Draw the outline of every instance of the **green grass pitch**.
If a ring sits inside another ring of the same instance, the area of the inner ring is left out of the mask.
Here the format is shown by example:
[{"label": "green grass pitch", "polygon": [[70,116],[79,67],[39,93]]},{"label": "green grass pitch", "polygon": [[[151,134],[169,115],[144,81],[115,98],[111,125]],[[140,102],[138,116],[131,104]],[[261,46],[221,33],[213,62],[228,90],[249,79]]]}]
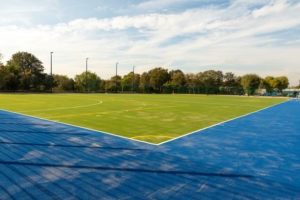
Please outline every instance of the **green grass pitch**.
[{"label": "green grass pitch", "polygon": [[0,109],[3,109],[42,118],[97,130],[122,136],[157,144],[162,142],[218,123],[264,108],[288,100],[284,98],[265,98],[251,97],[203,95],[157,95],[153,94],[149,95],[143,94],[0,94]]}]

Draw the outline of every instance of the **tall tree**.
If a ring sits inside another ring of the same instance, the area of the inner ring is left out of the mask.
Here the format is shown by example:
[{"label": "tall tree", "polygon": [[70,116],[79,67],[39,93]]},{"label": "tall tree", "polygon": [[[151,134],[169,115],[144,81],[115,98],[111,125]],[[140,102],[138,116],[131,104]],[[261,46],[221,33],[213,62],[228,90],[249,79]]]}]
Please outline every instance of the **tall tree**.
[{"label": "tall tree", "polygon": [[223,80],[223,84],[221,88],[221,93],[226,94],[241,94],[243,90],[242,86],[240,85],[240,81],[239,81],[237,76],[236,76],[231,72],[226,72],[224,75]]},{"label": "tall tree", "polygon": [[231,72],[226,72],[223,77],[223,85],[225,86],[232,87],[230,86],[235,86],[236,84],[236,76]]},{"label": "tall tree", "polygon": [[267,92],[271,93],[275,90],[282,92],[282,90],[287,88],[289,84],[288,78],[285,76],[276,77],[270,76],[268,76],[263,79],[263,84],[267,91]]},{"label": "tall tree", "polygon": [[27,90],[40,90],[44,88],[48,88],[48,86],[45,86],[45,79],[47,79],[46,75],[44,72],[43,74],[44,68],[41,61],[32,54],[27,52],[18,52],[14,54],[13,54],[11,59],[7,62],[7,67],[9,71],[14,71],[15,76],[19,76],[18,77],[19,82],[18,89]]},{"label": "tall tree", "polygon": [[186,84],[188,88],[189,93],[191,93],[195,94],[196,92],[196,88],[198,84],[199,81],[198,80],[197,76],[193,73],[189,73],[185,75]]},{"label": "tall tree", "polygon": [[170,80],[170,76],[167,69],[164,69],[160,67],[152,69],[148,72],[150,77],[150,78],[149,82],[151,87],[152,87],[155,92],[157,92],[161,93],[162,91],[162,86],[167,82]]},{"label": "tall tree", "polygon": [[138,92],[140,82],[140,78],[141,78],[140,74],[135,73],[134,75],[133,73],[133,90],[134,92]]},{"label": "tall tree", "polygon": [[171,80],[170,83],[171,88],[172,86],[173,92],[179,92],[181,88],[183,88],[184,87],[186,83],[186,79],[184,74],[181,70],[177,69],[179,70],[173,70],[169,72]]},{"label": "tall tree", "polygon": [[119,75],[111,77],[111,79],[110,79],[106,88],[108,91],[113,92],[118,92],[122,91],[121,84],[121,78],[122,80],[121,76],[117,76]]},{"label": "tall tree", "polygon": [[67,91],[69,92],[74,91],[75,85],[74,85],[75,83],[73,79],[68,77],[64,75],[59,75],[55,74],[54,76],[53,74],[53,80],[54,78],[53,84],[54,90],[57,91]]},{"label": "tall tree", "polygon": [[219,93],[219,89],[222,85],[223,79],[223,75],[222,71],[209,70],[199,73],[199,80],[204,84],[205,88],[205,93],[210,94],[215,94]]},{"label": "tall tree", "polygon": [[79,92],[86,92],[84,91],[93,92],[97,92],[100,88],[100,84],[101,80],[100,77],[98,77],[96,73],[93,73],[89,71],[87,72],[88,73],[84,72],[80,74],[75,76],[75,89]]},{"label": "tall tree", "polygon": [[19,88],[19,73],[15,66],[2,66],[0,69],[0,89],[5,90],[18,90]]},{"label": "tall tree", "polygon": [[282,90],[287,88],[289,84],[288,78],[285,76],[279,76],[281,77],[277,77],[275,78],[276,82],[276,87],[281,93],[282,91]]},{"label": "tall tree", "polygon": [[255,91],[259,87],[261,78],[258,75],[254,74],[247,74],[243,76],[242,76],[241,80],[241,84],[243,87],[245,93],[249,95],[253,95]]},{"label": "tall tree", "polygon": [[272,76],[268,76],[263,79],[262,80],[262,84],[264,88],[265,88],[268,93],[272,93],[276,87],[275,78]]},{"label": "tall tree", "polygon": [[124,75],[121,81],[121,84],[122,92],[125,91],[136,91],[139,85],[140,75],[138,74],[133,74],[133,72],[131,72],[126,75]]},{"label": "tall tree", "polygon": [[141,76],[140,78],[139,89],[141,92],[145,93],[152,92],[152,90],[150,86],[150,76],[148,72],[144,72]]}]

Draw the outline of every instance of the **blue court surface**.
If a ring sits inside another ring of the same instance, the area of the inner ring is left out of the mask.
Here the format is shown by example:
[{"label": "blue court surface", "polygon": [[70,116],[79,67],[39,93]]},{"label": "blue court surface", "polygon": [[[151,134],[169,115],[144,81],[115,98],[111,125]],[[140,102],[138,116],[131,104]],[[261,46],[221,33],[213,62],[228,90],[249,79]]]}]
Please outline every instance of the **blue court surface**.
[{"label": "blue court surface", "polygon": [[153,145],[97,132],[4,111],[0,111],[0,199],[170,199],[300,199],[300,101],[291,100],[264,110],[173,140],[160,145]]}]

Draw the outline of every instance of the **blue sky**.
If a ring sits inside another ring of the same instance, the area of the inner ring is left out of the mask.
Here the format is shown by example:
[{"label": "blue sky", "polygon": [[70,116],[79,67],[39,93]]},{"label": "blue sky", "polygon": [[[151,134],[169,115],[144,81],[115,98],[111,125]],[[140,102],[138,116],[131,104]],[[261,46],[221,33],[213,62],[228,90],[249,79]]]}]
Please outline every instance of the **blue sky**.
[{"label": "blue sky", "polygon": [[32,53],[42,60],[47,71],[49,71],[49,62],[50,52],[53,51],[53,72],[61,74],[65,74],[71,77],[84,71],[85,65],[85,58],[89,56],[89,69],[103,78],[108,78],[114,75],[115,62],[119,62],[119,75],[127,74],[135,64],[137,72],[147,71],[154,67],[160,66],[170,69],[180,68],[185,72],[197,72],[212,69],[233,72],[238,75],[242,75],[246,73],[256,73],[264,77],[268,75],[277,76],[283,75],[288,76],[292,85],[298,84],[300,79],[300,64],[299,60],[300,44],[300,0],[232,0],[228,1],[222,0],[101,0],[77,0],[12,0],[8,1],[0,1],[0,52],[3,56],[3,62],[7,61],[16,51],[27,51]]}]

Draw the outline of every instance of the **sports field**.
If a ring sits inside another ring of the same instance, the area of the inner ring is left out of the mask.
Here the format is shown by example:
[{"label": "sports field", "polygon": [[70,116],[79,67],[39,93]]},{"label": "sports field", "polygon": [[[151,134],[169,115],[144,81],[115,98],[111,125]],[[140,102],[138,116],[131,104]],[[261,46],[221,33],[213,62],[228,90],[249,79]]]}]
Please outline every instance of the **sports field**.
[{"label": "sports field", "polygon": [[0,109],[7,110],[32,116],[97,130],[130,138],[157,144],[200,129],[240,116],[247,114],[287,100],[284,98],[263,98],[255,97],[200,95],[168,95],[118,94],[0,94]]},{"label": "sports field", "polygon": [[[300,120],[298,116],[300,111],[300,102],[297,98],[286,101],[235,119],[171,140],[155,145],[51,121],[40,119],[11,112],[0,109],[0,199],[9,199],[13,200],[24,199],[96,199],[196,199],[300,199],[300,151],[299,147],[300,139]],[[138,111],[121,111],[126,101],[143,101],[157,108],[147,109],[145,105],[143,112],[171,112],[171,109],[162,109],[162,101],[171,105],[179,104],[177,109],[187,107],[185,113],[202,115],[215,112],[214,117],[224,118],[239,110],[248,111],[274,103],[281,99],[240,97],[169,95],[9,95],[0,95],[2,107],[6,103],[8,109],[13,109],[21,111],[35,103],[41,108],[48,104],[48,110],[40,111],[35,110],[46,116],[55,111],[61,111],[61,115],[85,114],[90,107],[90,112],[101,113],[100,106],[113,113],[118,120],[126,117],[125,113]],[[118,124],[120,133],[123,125],[130,127],[133,131],[137,130],[136,122],[147,124],[154,120],[138,119],[128,124]],[[55,106],[51,102],[57,100],[70,99]],[[119,105],[119,111],[112,112],[110,107]],[[174,131],[163,128],[165,123],[161,123],[161,130]],[[79,115],[77,119],[79,124],[83,118]],[[191,102],[180,105],[185,99]],[[204,110],[205,107],[212,107],[211,110]],[[92,120],[91,116],[82,115]],[[186,127],[193,123],[186,122]],[[164,120],[155,119],[157,123]],[[156,129],[150,124],[148,128]],[[115,122],[110,122],[112,128]],[[91,103],[85,100],[90,99]]]}]

